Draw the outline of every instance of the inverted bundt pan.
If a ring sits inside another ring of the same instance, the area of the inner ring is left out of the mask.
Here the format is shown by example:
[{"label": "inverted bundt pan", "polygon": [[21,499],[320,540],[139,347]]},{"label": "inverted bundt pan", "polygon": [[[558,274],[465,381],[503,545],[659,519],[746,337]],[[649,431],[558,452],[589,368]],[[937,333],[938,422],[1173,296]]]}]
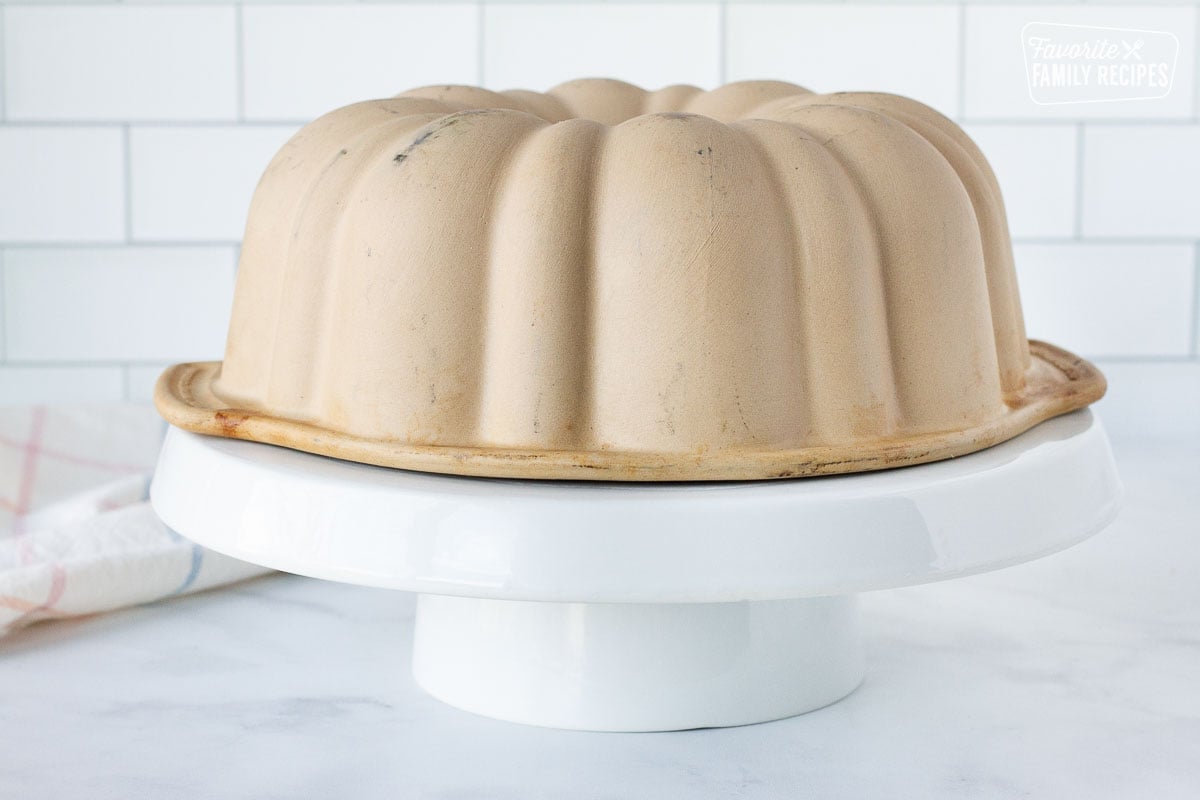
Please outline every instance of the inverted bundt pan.
[{"label": "inverted bundt pan", "polygon": [[982,153],[954,123],[914,100],[872,92],[819,95],[776,81],[732,84],[709,93],[681,85],[650,93],[612,80],[573,81],[544,94],[440,86],[342,108],[304,127],[273,159],[257,188],[246,229],[225,360],[172,366],[156,386],[156,404],[170,423],[197,432],[259,441],[359,462],[440,473],[531,478],[645,481],[779,478],[872,470],[944,459],[988,447],[1101,397],[1105,380],[1090,363],[1050,345],[1026,341],[1001,194]]}]

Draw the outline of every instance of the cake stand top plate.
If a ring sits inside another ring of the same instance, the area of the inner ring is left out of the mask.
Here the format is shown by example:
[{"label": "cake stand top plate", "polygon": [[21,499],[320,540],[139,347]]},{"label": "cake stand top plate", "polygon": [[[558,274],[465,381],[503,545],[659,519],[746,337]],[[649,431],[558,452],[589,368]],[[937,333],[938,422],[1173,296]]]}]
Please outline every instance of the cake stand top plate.
[{"label": "cake stand top plate", "polygon": [[666,484],[527,481],[436,475],[362,465],[258,443],[200,435],[172,428],[166,438],[150,494],[154,507],[168,525],[199,544],[248,561],[319,578],[435,594],[522,600],[593,602],[720,602],[828,595],[922,583],[995,569],[1040,557],[1072,545],[1103,528],[1116,514],[1121,488],[1106,435],[1096,414],[1083,410],[1046,421],[1022,435],[992,448],[951,460],[878,472],[763,482]]}]

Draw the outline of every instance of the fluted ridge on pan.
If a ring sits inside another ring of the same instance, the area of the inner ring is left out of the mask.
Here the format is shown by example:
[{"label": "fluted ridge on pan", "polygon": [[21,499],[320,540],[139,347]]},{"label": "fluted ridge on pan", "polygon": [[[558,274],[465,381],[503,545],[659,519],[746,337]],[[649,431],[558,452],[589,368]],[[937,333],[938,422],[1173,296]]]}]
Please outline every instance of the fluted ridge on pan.
[{"label": "fluted ridge on pan", "polygon": [[[795,278],[795,300],[800,321],[797,354],[803,366],[809,417],[807,438],[822,441],[844,441],[885,437],[900,426],[900,413],[886,322],[887,304],[878,270],[880,254],[869,209],[841,163],[823,145],[796,127],[765,120],[751,120],[733,125],[747,137],[774,177],[770,189],[783,216],[781,225],[792,232],[789,237]],[[849,265],[845,270],[824,269],[816,253],[833,254],[830,260]]]},{"label": "fluted ridge on pan", "polygon": [[840,162],[870,209],[879,246],[879,278],[884,287],[889,346],[902,423],[908,430],[943,430],[1000,413],[1000,386],[982,247],[973,207],[957,174],[928,140],[888,115],[857,105],[799,102],[769,116],[811,135]]},{"label": "fluted ridge on pan", "polygon": [[[235,406],[264,409],[353,434],[426,444],[672,452],[704,446],[778,448],[886,438],[897,431],[944,431],[999,414],[1001,392],[1019,388],[1028,358],[999,197],[990,169],[957,128],[920,104],[884,95],[817,96],[784,83],[732,84],[710,93],[684,86],[649,92],[614,81],[579,81],[543,94],[437,86],[339,110],[304,128],[271,163],[256,195],[247,234],[226,364],[215,390]],[[934,199],[915,216],[929,228],[940,214],[954,238],[938,250],[897,224],[903,215],[880,199],[887,180]],[[860,168],[869,150],[891,148],[883,176]],[[581,218],[587,226],[557,242],[537,237]],[[810,253],[839,253],[846,270],[822,270]],[[948,267],[932,278],[920,271],[931,259]],[[886,321],[918,319],[898,332]]]},{"label": "fluted ridge on pan", "polygon": [[[510,156],[506,178],[497,189],[488,249],[488,288],[485,312],[484,358],[477,437],[496,446],[517,446],[525,442],[549,449],[573,448],[591,439],[591,369],[593,289],[593,177],[609,127],[589,120],[575,119],[531,131]],[[561,219],[557,225],[529,225],[529,220]],[[506,367],[522,360],[528,365],[526,373]],[[569,158],[578,151],[590,154],[588,158]]]},{"label": "fluted ridge on pan", "polygon": [[779,225],[759,202],[766,180],[752,147],[737,131],[709,118],[689,113],[638,116],[611,129],[596,180],[595,294],[593,416],[599,447],[633,451],[680,452],[697,448],[768,447],[804,439],[807,398],[798,376],[802,365],[790,327],[793,323],[794,272],[778,242]]},{"label": "fluted ridge on pan", "polygon": [[[392,139],[447,113],[442,104],[415,99],[361,102],[330,113],[299,130],[270,162],[257,186],[242,245],[239,273],[221,377],[216,388],[231,401],[248,405],[264,404],[299,419],[312,419],[319,415],[311,393],[295,383],[294,375],[308,373],[308,354],[291,348],[312,347],[302,341],[318,333],[311,324],[296,324],[298,320],[283,318],[299,304],[305,308],[321,299],[293,294],[303,288],[307,271],[322,273],[326,267],[318,261],[291,258],[291,254],[302,246],[299,226],[325,180],[355,173],[366,151],[356,144],[385,130]],[[278,339],[279,331],[287,331],[294,343]]]},{"label": "fluted ridge on pan", "polygon": [[925,105],[906,97],[883,93],[843,92],[830,95],[784,98],[757,109],[756,113],[771,119],[789,119],[789,110],[808,105],[835,102],[839,105],[852,105],[877,111],[905,125],[930,142],[955,171],[972,201],[975,212],[975,224],[981,236],[1002,387],[1006,395],[1015,395],[1024,387],[1025,371],[1030,367],[1030,358],[1018,293],[1009,232],[999,185],[990,166],[977,146],[957,124]]},{"label": "fluted ridge on pan", "polygon": [[[509,162],[531,134],[549,125],[533,115],[502,110],[470,110],[444,116],[423,127],[409,142],[392,142],[344,200],[344,207],[397,209],[397,214],[344,214],[338,234],[336,295],[365,301],[340,303],[329,327],[327,370],[313,383],[328,399],[327,413],[343,429],[358,434],[383,431],[389,436],[428,443],[459,444],[475,440],[487,371],[489,297],[495,287],[489,243],[495,226],[495,206]],[[460,149],[460,158],[445,159],[447,149]]]}]

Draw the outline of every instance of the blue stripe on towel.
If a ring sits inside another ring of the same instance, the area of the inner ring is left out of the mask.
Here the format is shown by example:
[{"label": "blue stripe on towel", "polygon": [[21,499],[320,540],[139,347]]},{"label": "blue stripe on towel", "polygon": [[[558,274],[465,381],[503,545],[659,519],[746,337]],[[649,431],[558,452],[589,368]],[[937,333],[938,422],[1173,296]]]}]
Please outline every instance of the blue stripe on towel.
[{"label": "blue stripe on towel", "polygon": [[203,562],[204,552],[203,548],[199,545],[193,543],[191,551],[191,561],[188,573],[181,584],[169,594],[173,596],[181,594],[188,590],[196,580],[201,570]]},{"label": "blue stripe on towel", "polygon": [[[191,543],[191,560],[188,572],[181,584],[163,596],[174,596],[186,592],[194,583],[198,577],[203,565],[204,550],[199,544]],[[188,541],[169,526],[163,525],[164,528],[173,541],[182,542]]]}]

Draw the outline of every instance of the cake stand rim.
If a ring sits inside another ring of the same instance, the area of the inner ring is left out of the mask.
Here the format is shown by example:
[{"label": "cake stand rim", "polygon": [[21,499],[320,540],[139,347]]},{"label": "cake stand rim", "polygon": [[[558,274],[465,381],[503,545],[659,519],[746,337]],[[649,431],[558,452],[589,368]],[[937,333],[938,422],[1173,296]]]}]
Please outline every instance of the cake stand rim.
[{"label": "cake stand rim", "polygon": [[566,483],[426,474],[351,463],[259,443],[169,430],[151,489],[151,501],[165,523],[193,541],[230,556],[311,577],[425,593],[496,599],[562,602],[733,602],[841,594],[944,580],[1015,565],[1066,549],[1103,529],[1118,513],[1122,489],[1102,423],[1093,411],[1086,409],[1049,420],[1006,443],[956,459],[880,472],[770,482],[641,484]]}]

